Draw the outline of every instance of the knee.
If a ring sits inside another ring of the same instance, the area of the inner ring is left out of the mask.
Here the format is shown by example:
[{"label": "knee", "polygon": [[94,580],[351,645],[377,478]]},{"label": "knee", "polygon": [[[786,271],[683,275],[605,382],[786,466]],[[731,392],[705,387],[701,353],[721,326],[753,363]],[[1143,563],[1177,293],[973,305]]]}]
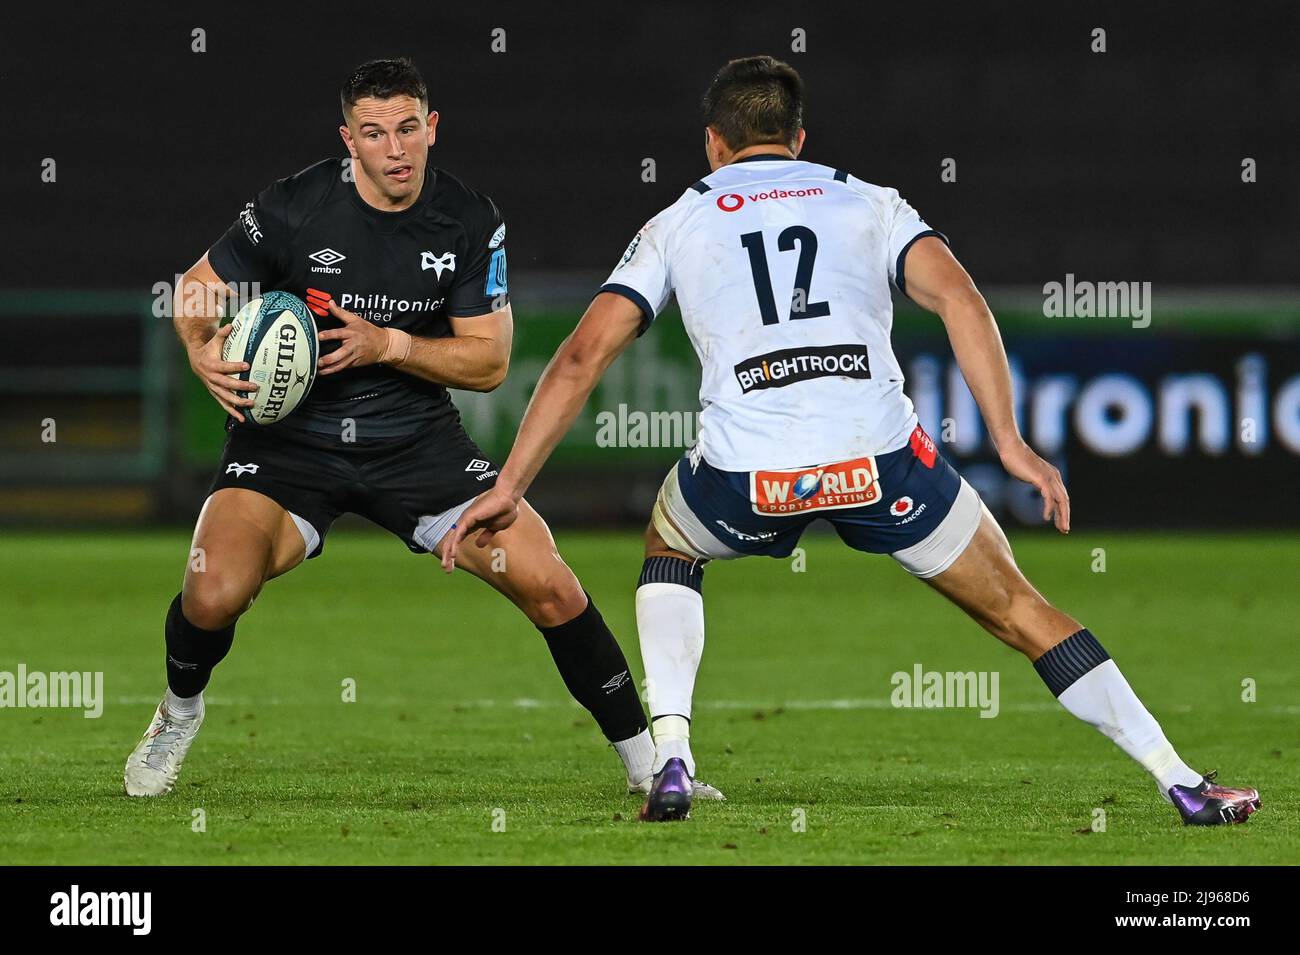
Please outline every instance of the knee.
[{"label": "knee", "polygon": [[665,550],[667,546],[658,531],[652,519],[647,525],[644,535],[645,552],[645,556],[649,557]]},{"label": "knee", "polygon": [[260,588],[257,582],[242,574],[209,570],[202,573],[193,573],[187,576],[182,593],[182,611],[186,619],[194,626],[204,630],[218,630],[230,626],[250,607]]},{"label": "knee", "polygon": [[587,598],[579,582],[572,573],[552,575],[534,584],[520,602],[521,608],[533,624],[540,627],[556,627],[577,617],[586,609]]},{"label": "knee", "polygon": [[658,556],[671,556],[690,561],[695,559],[680,551],[671,545],[665,540],[652,518],[646,529],[644,537],[645,543],[645,555],[647,559]]}]

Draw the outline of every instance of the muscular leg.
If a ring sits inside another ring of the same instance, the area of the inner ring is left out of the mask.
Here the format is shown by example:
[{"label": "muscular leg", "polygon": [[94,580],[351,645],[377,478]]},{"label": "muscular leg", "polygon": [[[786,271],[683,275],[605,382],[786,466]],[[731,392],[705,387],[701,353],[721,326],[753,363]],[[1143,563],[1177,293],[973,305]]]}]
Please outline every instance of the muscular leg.
[{"label": "muscular leg", "polygon": [[547,526],[526,501],[520,501],[519,517],[511,527],[496,534],[491,549],[467,545],[458,551],[457,563],[511,600],[543,634],[556,665],[570,693],[594,718],[623,760],[630,785],[637,785],[650,775],[653,748],[636,688],[623,652],[573,572],[561,558]]},{"label": "muscular leg", "polygon": [[182,595],[182,608],[187,619],[197,626],[211,630],[228,626],[247,610],[265,582],[294,568],[305,558],[305,542],[288,512],[272,499],[257,492],[235,488],[225,488],[217,491],[208,498],[200,514],[194,534],[191,553],[200,552],[202,560],[191,559],[186,571]]},{"label": "muscular leg", "polygon": [[[457,564],[481,579],[512,601],[538,629],[556,627],[578,616],[588,606],[588,599],[579,581],[559,554],[548,527],[526,501],[521,501],[518,519],[509,529],[497,533],[490,548],[481,548],[468,543],[457,552]],[[434,550],[440,555],[440,546]]]},{"label": "muscular leg", "polygon": [[204,718],[203,692],[216,665],[227,655],[233,641],[236,620],[251,604],[265,581],[294,567],[306,556],[303,538],[290,515],[274,501],[251,490],[230,488],[216,491],[205,504],[197,524],[182,592],[174,598],[165,621],[167,690],[147,730],[128,757],[123,777],[126,794],[136,797],[160,796],[173,789],[185,758]]},{"label": "muscular leg", "polygon": [[1198,786],[1202,777],[1182,762],[1157,722],[1145,708],[1110,657],[1093,636],[1073,618],[1051,606],[1025,578],[1016,565],[1008,541],[991,515],[984,509],[977,532],[968,547],[947,570],[925,581],[969,614],[997,638],[1025,655],[1065,708],[1106,735],[1152,774],[1164,795],[1173,785]]},{"label": "muscular leg", "polygon": [[288,571],[305,559],[304,539],[287,511],[268,497],[251,490],[228,488],[214,492],[205,503],[197,523],[182,591],[173,602],[166,624],[168,682],[178,716],[198,707],[194,699],[206,687],[212,670],[230,650],[236,620],[250,607],[265,581]]},{"label": "muscular leg", "polygon": [[1046,651],[1083,628],[1075,619],[1053,607],[1027,580],[1016,565],[1007,539],[994,519],[986,511],[970,544],[947,570],[924,581],[944,595],[998,639],[1035,661]]}]

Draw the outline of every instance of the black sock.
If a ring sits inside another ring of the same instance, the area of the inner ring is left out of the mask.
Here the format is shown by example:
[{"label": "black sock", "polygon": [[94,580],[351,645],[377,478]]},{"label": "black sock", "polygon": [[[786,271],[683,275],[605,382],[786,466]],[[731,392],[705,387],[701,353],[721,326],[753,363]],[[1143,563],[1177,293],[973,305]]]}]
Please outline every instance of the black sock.
[{"label": "black sock", "polygon": [[618,742],[634,737],[647,728],[647,722],[624,654],[588,594],[588,604],[584,611],[574,619],[555,627],[538,628],[545,638],[556,665],[571,695],[592,714],[607,739]]},{"label": "black sock", "polygon": [[165,626],[167,675],[169,688],[177,697],[192,697],[201,692],[208,684],[213,669],[228,653],[233,643],[235,624],[213,631],[203,630],[190,623],[183,614],[181,594],[177,594],[169,609]]}]

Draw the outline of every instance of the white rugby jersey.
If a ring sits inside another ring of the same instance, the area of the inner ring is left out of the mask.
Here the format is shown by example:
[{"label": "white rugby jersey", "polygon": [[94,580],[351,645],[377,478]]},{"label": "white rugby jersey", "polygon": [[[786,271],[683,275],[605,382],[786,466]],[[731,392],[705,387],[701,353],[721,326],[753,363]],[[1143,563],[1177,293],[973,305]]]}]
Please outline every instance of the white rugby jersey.
[{"label": "white rugby jersey", "polygon": [[685,191],[680,199],[644,225],[600,290],[622,294],[641,307],[647,328],[675,291],[686,329],[703,368],[699,444],[705,460],[722,470],[739,471],[803,467],[894,451],[907,443],[917,419],[889,340],[893,317],[890,281],[906,292],[902,264],[910,244],[927,235],[938,236],[893,189],[872,185],[826,165],[759,154],[722,167]]}]

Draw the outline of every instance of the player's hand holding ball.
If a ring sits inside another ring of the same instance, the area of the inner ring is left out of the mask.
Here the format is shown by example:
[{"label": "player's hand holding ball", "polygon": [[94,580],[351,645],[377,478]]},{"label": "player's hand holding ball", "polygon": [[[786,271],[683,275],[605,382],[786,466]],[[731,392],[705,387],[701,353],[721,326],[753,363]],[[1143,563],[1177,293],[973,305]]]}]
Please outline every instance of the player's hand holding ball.
[{"label": "player's hand holding ball", "polygon": [[212,396],[223,409],[242,423],[245,419],[238,409],[252,407],[255,401],[240,392],[255,392],[260,386],[254,381],[241,380],[236,376],[250,368],[247,362],[223,360],[222,354],[226,341],[234,327],[231,323],[219,328],[216,334],[200,347],[188,351],[189,362],[192,370]]},{"label": "player's hand holding ball", "polygon": [[319,332],[319,341],[336,341],[340,343],[336,349],[318,359],[319,374],[328,375],[350,368],[380,363],[399,365],[408,357],[411,346],[411,337],[408,333],[392,328],[382,328],[341,307],[331,298],[328,303],[329,313],[342,322],[344,327]]}]

